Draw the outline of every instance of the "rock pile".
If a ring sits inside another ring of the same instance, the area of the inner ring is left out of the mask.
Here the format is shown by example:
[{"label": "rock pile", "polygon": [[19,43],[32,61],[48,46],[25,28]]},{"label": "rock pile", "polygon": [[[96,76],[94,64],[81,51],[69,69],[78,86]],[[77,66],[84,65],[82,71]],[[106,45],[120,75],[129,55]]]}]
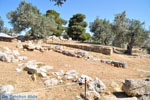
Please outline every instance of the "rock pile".
[{"label": "rock pile", "polygon": [[29,59],[25,56],[19,56],[19,54],[18,50],[11,50],[7,47],[4,47],[5,51],[6,52],[1,52],[0,50],[0,61],[7,62],[17,62]]},{"label": "rock pile", "polygon": [[24,70],[28,72],[30,74],[36,74],[41,77],[48,77],[46,73],[48,69],[49,70],[54,68],[51,66],[47,66],[49,65],[44,66],[44,63],[40,62],[36,62],[34,59],[33,61],[29,61],[23,65],[25,65],[25,66]]},{"label": "rock pile", "polygon": [[[87,91],[87,93],[86,96],[87,94],[86,100],[99,100],[100,98],[100,93],[105,93],[106,91],[106,87],[104,83],[100,80],[97,78],[93,79],[90,77],[86,75],[81,75],[77,80],[78,83],[81,84],[85,84],[85,80],[86,78],[87,86],[90,91]],[[81,97],[85,99],[85,93],[81,93],[81,95],[80,93]]]}]

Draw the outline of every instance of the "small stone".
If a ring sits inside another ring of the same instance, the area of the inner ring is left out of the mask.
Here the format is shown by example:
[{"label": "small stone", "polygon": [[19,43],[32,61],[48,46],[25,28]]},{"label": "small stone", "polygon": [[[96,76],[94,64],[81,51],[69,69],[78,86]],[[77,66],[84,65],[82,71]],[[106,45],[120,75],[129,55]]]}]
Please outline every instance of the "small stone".
[{"label": "small stone", "polygon": [[53,66],[49,66],[48,65],[40,67],[47,70],[49,70],[53,69]]},{"label": "small stone", "polygon": [[17,72],[21,72],[23,70],[19,68],[16,68],[16,69]]},{"label": "small stone", "polygon": [[53,86],[58,84],[58,80],[54,78],[47,80],[43,83],[47,86]]}]

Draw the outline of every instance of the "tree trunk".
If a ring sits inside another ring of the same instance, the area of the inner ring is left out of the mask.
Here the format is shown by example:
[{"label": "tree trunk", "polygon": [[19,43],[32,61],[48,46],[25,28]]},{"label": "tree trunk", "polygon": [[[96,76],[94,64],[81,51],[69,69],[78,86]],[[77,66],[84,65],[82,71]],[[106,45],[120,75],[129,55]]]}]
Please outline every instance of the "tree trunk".
[{"label": "tree trunk", "polygon": [[104,41],[104,45],[108,45],[107,40],[106,38]]},{"label": "tree trunk", "polygon": [[132,55],[132,51],[133,45],[132,44],[128,44],[127,47],[127,54]]}]

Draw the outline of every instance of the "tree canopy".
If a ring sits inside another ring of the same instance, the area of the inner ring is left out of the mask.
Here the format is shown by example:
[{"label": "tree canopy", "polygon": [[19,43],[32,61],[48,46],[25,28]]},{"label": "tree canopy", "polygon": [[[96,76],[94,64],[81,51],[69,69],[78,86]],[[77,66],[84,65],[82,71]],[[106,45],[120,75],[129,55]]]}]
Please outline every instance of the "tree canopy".
[{"label": "tree canopy", "polygon": [[87,22],[86,22],[83,20],[87,17],[83,14],[77,13],[79,14],[72,15],[74,16],[70,18],[68,27],[68,31],[67,32],[70,37],[75,40],[80,40],[81,38],[82,37],[84,36],[81,34],[87,35],[89,34],[85,34],[86,32],[85,28],[87,27]]},{"label": "tree canopy", "polygon": [[56,3],[54,4],[60,6],[63,4],[64,4],[64,2],[68,1],[66,0],[49,0]]},{"label": "tree canopy", "polygon": [[18,33],[24,30],[29,29],[31,30],[28,32],[28,36],[29,35],[36,37],[44,37],[49,35],[53,33],[53,31],[56,27],[55,21],[53,17],[51,16],[47,17],[46,15],[42,15],[39,10],[38,10],[36,6],[34,6],[30,3],[25,3],[27,2],[23,1],[19,4],[19,7],[14,11],[9,12],[7,15],[8,19],[10,19],[10,22],[16,32]]},{"label": "tree canopy", "polygon": [[0,16],[0,32],[1,32],[4,26],[4,22],[1,18]]},{"label": "tree canopy", "polygon": [[62,25],[68,24],[67,23],[67,21],[61,18],[60,19],[60,14],[54,10],[47,10],[46,15],[47,17],[52,16],[53,16],[55,21],[57,25],[57,28],[55,29],[53,34],[57,36],[60,36],[66,28]]},{"label": "tree canopy", "polygon": [[97,18],[93,21],[95,22],[91,22],[89,28],[90,26],[90,31],[94,33],[93,36],[94,41],[99,42],[101,44],[107,45],[111,43],[109,42],[112,42],[113,35],[112,32],[112,25],[108,20],[104,19],[104,20]]},{"label": "tree canopy", "polygon": [[125,45],[126,39],[125,41],[126,37],[124,36],[126,36],[128,25],[128,19],[126,17],[126,12],[125,11],[120,14],[116,14],[115,17],[113,25],[113,30],[115,34],[114,41],[113,40],[113,45],[119,47],[125,47]]},{"label": "tree canopy", "polygon": [[148,39],[148,33],[149,35],[148,31],[145,30],[143,26],[145,24],[143,23],[142,23],[138,20],[137,20],[131,19],[133,20],[129,20],[128,31],[126,36],[127,44],[128,44],[127,47],[127,52],[128,54],[132,54],[132,50],[133,46],[136,46],[134,45],[139,46],[144,46],[145,41]]}]

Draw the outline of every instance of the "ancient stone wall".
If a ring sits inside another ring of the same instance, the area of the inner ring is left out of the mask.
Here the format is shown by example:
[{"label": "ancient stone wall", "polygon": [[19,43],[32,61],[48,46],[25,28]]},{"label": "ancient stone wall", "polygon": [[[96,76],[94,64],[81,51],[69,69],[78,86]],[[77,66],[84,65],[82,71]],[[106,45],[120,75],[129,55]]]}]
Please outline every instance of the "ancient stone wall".
[{"label": "ancient stone wall", "polygon": [[98,46],[93,46],[83,45],[71,44],[57,43],[52,43],[56,45],[61,45],[74,48],[81,49],[83,50],[96,52],[108,55],[112,55],[113,51],[114,50],[110,47]]}]

